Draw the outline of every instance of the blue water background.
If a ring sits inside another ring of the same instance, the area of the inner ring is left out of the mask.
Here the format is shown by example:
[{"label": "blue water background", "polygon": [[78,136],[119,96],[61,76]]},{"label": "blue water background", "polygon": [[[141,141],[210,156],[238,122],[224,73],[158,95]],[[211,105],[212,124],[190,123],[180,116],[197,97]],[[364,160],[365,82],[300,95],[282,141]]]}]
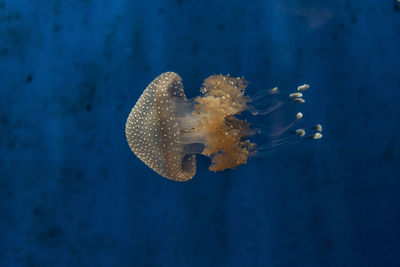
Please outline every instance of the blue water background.
[{"label": "blue water background", "polygon": [[[39,1],[3,0],[0,4],[0,266],[400,266],[400,3],[390,0],[336,1],[289,0],[279,1],[109,0]],[[216,173],[208,171],[209,159],[199,156],[197,175],[188,183],[176,183],[160,177],[135,157],[128,147],[124,132],[126,118],[140,94],[151,80],[164,71],[176,71],[183,79],[186,93],[190,98],[197,95],[203,79],[214,72],[244,77],[262,89],[276,86],[291,91],[304,82],[311,85],[302,113],[310,123],[319,122],[324,126],[324,140],[288,147],[266,158],[254,158],[236,170]]]}]

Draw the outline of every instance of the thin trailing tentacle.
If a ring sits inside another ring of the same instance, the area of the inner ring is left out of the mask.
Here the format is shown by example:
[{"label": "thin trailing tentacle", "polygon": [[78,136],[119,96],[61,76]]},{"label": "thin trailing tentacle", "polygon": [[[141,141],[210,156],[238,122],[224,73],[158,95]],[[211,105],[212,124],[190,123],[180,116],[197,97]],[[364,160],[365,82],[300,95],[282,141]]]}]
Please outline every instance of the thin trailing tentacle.
[{"label": "thin trailing tentacle", "polygon": [[[311,134],[307,135],[304,128],[293,129],[303,117],[303,113],[298,112],[286,119],[281,117],[286,117],[289,115],[289,111],[299,107],[296,105],[305,103],[305,99],[303,98],[303,94],[309,87],[309,85],[305,84],[298,87],[296,91],[286,95],[281,93],[277,87],[269,90],[261,90],[257,93],[249,98],[247,111],[263,120],[262,124],[252,129],[257,135],[261,136],[265,140],[264,144],[260,144],[256,146],[257,153],[254,153],[254,156],[263,156],[269,154],[282,147],[291,145],[308,140],[322,138],[322,126],[318,124],[312,127],[307,127],[308,130],[312,130]],[[269,118],[267,122],[265,122],[265,118],[276,111],[281,111],[278,115],[278,117]]]}]

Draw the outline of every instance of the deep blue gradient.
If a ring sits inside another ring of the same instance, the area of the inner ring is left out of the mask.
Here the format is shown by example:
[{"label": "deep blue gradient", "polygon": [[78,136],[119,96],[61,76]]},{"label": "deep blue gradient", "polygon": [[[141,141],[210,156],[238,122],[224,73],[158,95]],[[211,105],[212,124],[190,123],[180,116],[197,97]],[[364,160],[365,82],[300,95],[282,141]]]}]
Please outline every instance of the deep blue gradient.
[{"label": "deep blue gradient", "polygon": [[[394,0],[293,0],[275,1],[115,0],[36,0],[1,0],[0,5],[0,266],[400,266],[400,3]],[[198,157],[198,173],[190,182],[178,183],[162,178],[137,159],[127,145],[124,130],[126,118],[141,93],[153,78],[165,71],[175,71],[181,75],[188,97],[197,96],[203,78],[215,73],[243,76],[262,89],[276,86],[289,91],[306,82],[311,85],[303,111],[306,121],[323,123],[324,139],[290,147],[265,158],[254,158],[236,170],[215,173],[208,171],[209,158]]]}]

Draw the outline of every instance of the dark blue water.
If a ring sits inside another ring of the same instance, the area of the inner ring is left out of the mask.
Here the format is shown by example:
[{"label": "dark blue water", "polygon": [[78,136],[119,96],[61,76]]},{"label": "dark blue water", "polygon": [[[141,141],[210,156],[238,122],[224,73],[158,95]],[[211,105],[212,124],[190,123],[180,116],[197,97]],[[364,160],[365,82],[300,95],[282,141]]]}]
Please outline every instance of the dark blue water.
[{"label": "dark blue water", "polygon": [[[173,0],[42,1],[4,0],[0,2],[0,266],[400,266],[400,3],[394,0],[336,1],[289,0],[281,1],[213,1]],[[198,174],[188,183],[178,183],[162,178],[137,159],[127,145],[124,130],[126,118],[140,94],[151,80],[164,71],[175,71],[182,76],[188,97],[197,95],[203,79],[214,73],[244,76],[262,89],[277,86],[288,90],[306,82],[311,85],[303,111],[309,121],[323,123],[324,139],[283,149],[266,158],[254,158],[236,170],[216,173],[208,171],[209,158],[198,157]]]}]

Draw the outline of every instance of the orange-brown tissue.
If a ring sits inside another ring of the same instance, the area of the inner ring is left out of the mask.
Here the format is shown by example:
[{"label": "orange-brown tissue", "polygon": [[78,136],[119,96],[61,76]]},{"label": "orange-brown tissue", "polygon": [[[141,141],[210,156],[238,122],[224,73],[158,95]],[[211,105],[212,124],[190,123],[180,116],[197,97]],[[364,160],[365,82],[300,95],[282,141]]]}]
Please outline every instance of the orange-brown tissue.
[{"label": "orange-brown tissue", "polygon": [[243,93],[248,83],[244,78],[233,78],[229,76],[221,75],[213,75],[204,80],[201,92],[204,94],[194,99],[197,103],[194,108],[194,113],[199,117],[195,130],[200,132],[206,136],[205,148],[201,154],[211,157],[212,165],[208,168],[213,171],[220,171],[229,168],[235,168],[240,165],[247,162],[247,159],[255,147],[255,144],[245,139],[251,133],[248,122],[239,119],[234,116],[245,110],[248,99]]}]

